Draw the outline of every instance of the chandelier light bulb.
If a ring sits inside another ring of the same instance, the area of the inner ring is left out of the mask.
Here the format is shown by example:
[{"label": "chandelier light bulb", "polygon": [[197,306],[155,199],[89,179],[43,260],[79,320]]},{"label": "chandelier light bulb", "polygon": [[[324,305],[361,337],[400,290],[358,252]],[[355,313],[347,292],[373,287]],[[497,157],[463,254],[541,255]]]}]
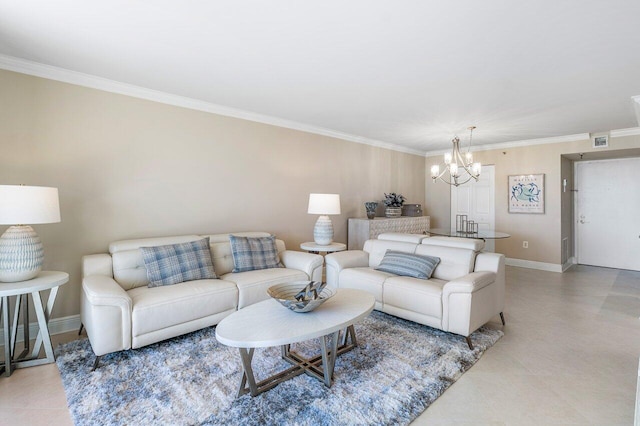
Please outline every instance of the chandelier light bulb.
[{"label": "chandelier light bulb", "polygon": [[452,159],[452,153],[448,153],[448,152],[444,154],[444,162],[447,166],[448,165],[451,163]]},{"label": "chandelier light bulb", "polygon": [[458,177],[458,167],[457,163],[452,163],[449,166],[451,176]]},{"label": "chandelier light bulb", "polygon": [[477,162],[472,164],[472,171],[474,175],[479,176],[481,173],[481,167],[482,167],[481,163]]},{"label": "chandelier light bulb", "polygon": [[466,152],[465,155],[466,164],[468,165],[472,163],[473,163],[473,154],[470,152]]},{"label": "chandelier light bulb", "polygon": [[440,172],[440,170],[439,165],[436,164],[431,167],[431,174],[432,178],[436,178],[439,176]]}]

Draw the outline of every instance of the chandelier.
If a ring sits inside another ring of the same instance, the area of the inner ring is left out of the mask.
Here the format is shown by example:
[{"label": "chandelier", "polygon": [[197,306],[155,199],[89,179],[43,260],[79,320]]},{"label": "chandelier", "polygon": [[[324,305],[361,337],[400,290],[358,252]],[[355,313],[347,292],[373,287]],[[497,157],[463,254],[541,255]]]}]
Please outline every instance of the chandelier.
[{"label": "chandelier", "polygon": [[[460,141],[456,135],[452,140],[453,148],[451,153],[448,152],[444,154],[444,170],[440,173],[440,166],[436,164],[431,167],[431,177],[435,183],[438,178],[443,182],[456,187],[466,183],[473,179],[477,181],[481,172],[481,163],[477,162],[473,163],[473,156],[470,150],[473,130],[477,127],[473,126],[468,128],[470,131],[469,142],[469,146],[467,150],[463,155],[460,151],[459,145]],[[448,172],[448,176],[444,175]]]}]

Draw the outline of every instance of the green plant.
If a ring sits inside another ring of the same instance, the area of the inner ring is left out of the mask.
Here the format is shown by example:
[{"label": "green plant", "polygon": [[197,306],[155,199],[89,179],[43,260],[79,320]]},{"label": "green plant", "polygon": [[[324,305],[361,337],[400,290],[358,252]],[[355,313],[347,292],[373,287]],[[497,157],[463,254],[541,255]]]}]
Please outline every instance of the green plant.
[{"label": "green plant", "polygon": [[387,207],[402,207],[406,199],[405,198],[402,194],[390,193],[389,194],[385,193],[385,198],[384,202]]}]

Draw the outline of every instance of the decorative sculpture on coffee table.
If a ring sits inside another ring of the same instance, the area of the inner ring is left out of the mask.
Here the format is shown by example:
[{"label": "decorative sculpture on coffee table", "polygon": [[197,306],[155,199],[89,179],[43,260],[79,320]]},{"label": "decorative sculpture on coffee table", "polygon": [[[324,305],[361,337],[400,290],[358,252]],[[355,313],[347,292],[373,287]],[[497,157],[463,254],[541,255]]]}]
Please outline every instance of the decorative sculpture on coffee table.
[{"label": "decorative sculpture on coffee table", "polygon": [[310,281],[302,281],[298,282],[279,284],[268,288],[267,293],[285,307],[295,312],[301,313],[313,311],[324,302],[335,294],[334,290],[326,286],[326,282]]}]

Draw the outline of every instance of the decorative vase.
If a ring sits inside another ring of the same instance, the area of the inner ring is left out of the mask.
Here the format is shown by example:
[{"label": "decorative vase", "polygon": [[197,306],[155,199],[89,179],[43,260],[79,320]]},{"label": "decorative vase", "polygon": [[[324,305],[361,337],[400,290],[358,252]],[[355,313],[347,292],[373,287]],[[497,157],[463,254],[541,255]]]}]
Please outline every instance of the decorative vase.
[{"label": "decorative vase", "polygon": [[376,215],[376,211],[378,204],[377,202],[365,202],[365,207],[368,220],[369,219],[374,219],[375,215]]},{"label": "decorative vase", "polygon": [[43,246],[39,237],[33,228],[28,225],[14,225],[7,229],[0,239],[0,282],[16,282],[29,280],[36,277],[42,268],[44,256]]},{"label": "decorative vase", "polygon": [[390,218],[401,217],[402,213],[402,208],[400,207],[395,207],[388,206],[385,210],[385,216]]}]

